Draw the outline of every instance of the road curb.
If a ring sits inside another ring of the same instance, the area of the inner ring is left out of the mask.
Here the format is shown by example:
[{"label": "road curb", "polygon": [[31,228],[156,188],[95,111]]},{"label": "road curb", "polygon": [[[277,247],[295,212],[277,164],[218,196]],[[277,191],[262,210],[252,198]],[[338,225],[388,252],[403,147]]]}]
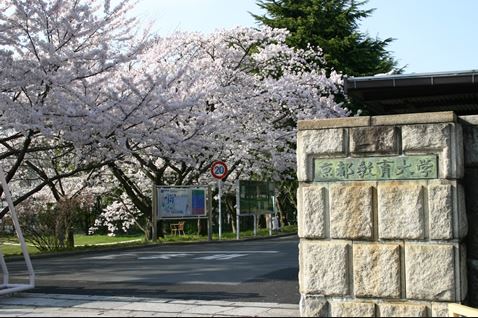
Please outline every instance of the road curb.
[{"label": "road curb", "polygon": [[[99,253],[109,252],[124,251],[135,249],[139,249],[148,248],[156,246],[181,246],[188,245],[211,244],[233,243],[237,243],[250,241],[254,241],[267,240],[285,237],[293,236],[297,236],[297,233],[285,233],[272,236],[262,237],[258,237],[246,238],[238,240],[235,239],[231,240],[224,240],[202,241],[180,242],[154,243],[148,243],[140,245],[132,246],[101,247],[89,250],[68,251],[36,255],[30,255],[30,259],[38,259],[53,258],[61,256],[84,255]],[[6,261],[23,261],[24,257],[20,255],[13,256],[4,256]]]}]

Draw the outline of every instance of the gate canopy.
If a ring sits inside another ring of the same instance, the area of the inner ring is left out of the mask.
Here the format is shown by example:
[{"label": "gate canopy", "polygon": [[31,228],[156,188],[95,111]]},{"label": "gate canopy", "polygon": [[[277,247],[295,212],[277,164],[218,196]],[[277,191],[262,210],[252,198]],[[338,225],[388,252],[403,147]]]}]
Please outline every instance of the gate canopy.
[{"label": "gate canopy", "polygon": [[453,111],[459,115],[465,115],[478,114],[478,70],[471,70],[467,71],[412,74],[390,75],[381,75],[365,77],[350,77],[345,80],[345,92],[355,105],[365,105],[369,115],[386,115],[411,113],[447,111]]}]

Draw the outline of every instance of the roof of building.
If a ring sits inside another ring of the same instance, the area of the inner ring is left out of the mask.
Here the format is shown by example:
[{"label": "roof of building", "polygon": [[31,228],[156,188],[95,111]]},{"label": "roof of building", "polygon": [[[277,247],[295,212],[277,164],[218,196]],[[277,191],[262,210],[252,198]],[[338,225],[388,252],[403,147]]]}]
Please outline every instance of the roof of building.
[{"label": "roof of building", "polygon": [[366,106],[370,115],[381,115],[426,112],[445,111],[454,111],[460,115],[478,114],[478,70],[470,70],[468,71],[446,72],[412,74],[390,75],[380,75],[364,77],[350,77],[345,79],[345,91],[352,101]]}]

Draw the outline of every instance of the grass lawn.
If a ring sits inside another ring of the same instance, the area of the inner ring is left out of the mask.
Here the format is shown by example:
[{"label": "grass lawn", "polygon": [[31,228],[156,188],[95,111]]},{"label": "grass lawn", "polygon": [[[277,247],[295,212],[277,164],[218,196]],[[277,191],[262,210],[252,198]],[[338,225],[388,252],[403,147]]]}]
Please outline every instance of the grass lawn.
[{"label": "grass lawn", "polygon": [[[111,237],[106,235],[88,235],[77,234],[75,237],[75,250],[82,250],[92,248],[101,248],[102,246],[123,245],[140,245],[144,244],[144,237],[142,234],[132,235],[119,235]],[[17,239],[16,236],[0,236],[0,246],[1,252],[5,255],[21,255],[21,248]],[[179,235],[172,235],[168,234],[163,238],[159,238],[159,243],[173,243],[207,241],[207,236],[202,236],[193,234]],[[283,227],[280,232],[272,234],[274,235],[297,232],[297,225]],[[231,232],[222,232],[222,240],[236,240],[236,234]],[[269,229],[258,229],[256,237],[269,237]],[[254,237],[252,229],[247,231],[241,231],[240,238],[252,238]],[[45,253],[40,251],[35,247],[31,245],[27,242],[27,247],[30,254],[34,254]],[[218,240],[218,233],[213,233],[212,240]]]},{"label": "grass lawn", "polygon": [[[2,254],[7,255],[21,255],[21,249],[19,245],[9,245],[1,244],[0,246]],[[29,254],[35,254],[39,253],[38,249],[37,248],[33,246],[27,245],[27,247]]]},{"label": "grass lawn", "polygon": [[[112,237],[105,235],[93,235],[89,236],[80,234],[76,234],[74,240],[75,238],[75,247],[82,248],[96,246],[110,245],[132,243],[142,243],[144,236],[142,235],[121,235]],[[0,244],[1,252],[5,255],[21,255],[21,248],[18,240],[16,236],[0,236]],[[30,254],[37,254],[42,252],[32,245],[27,240],[27,247]]]}]

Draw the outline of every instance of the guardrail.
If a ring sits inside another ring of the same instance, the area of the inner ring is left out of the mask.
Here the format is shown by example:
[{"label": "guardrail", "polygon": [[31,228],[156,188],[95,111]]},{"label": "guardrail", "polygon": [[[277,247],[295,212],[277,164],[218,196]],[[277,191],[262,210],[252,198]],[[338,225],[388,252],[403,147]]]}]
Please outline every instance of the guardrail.
[{"label": "guardrail", "polygon": [[449,317],[478,317],[478,309],[458,304],[450,304],[448,305]]},{"label": "guardrail", "polygon": [[10,278],[9,271],[2,252],[0,251],[0,267],[3,273],[3,282],[0,286],[0,295],[3,295],[26,290],[33,289],[35,286],[35,275],[25,240],[22,233],[9,187],[4,174],[3,167],[0,166],[0,182],[3,189],[3,193],[7,202],[16,233],[21,246],[24,259],[28,270],[29,282],[28,284],[11,284],[9,280]]}]

